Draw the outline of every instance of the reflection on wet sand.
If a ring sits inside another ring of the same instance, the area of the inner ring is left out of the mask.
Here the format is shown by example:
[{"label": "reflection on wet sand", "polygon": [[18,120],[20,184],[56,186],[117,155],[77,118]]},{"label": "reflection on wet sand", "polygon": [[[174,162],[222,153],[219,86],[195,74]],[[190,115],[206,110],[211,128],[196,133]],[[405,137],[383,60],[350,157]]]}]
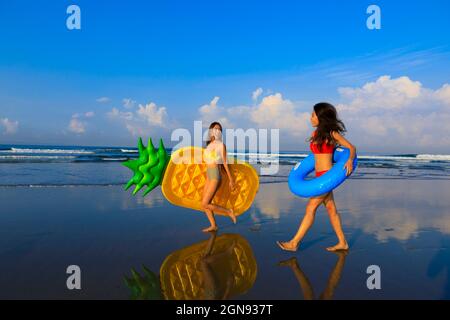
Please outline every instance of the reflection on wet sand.
[{"label": "reflection on wet sand", "polygon": [[[448,182],[435,180],[418,180],[413,183],[405,183],[405,181],[390,180],[387,187],[385,181],[371,180],[369,184],[363,180],[354,180],[351,185],[343,185],[343,189],[336,196],[338,208],[345,209],[349,214],[343,214],[344,225],[361,228],[366,233],[374,235],[378,241],[385,242],[391,239],[406,241],[418,235],[418,233],[426,229],[433,229],[445,234],[450,234],[450,217],[448,207]],[[344,192],[345,188],[352,192]]]},{"label": "reflection on wet sand", "polygon": [[[222,232],[213,240],[194,245],[198,253],[183,251],[171,266],[166,264],[164,273],[173,276],[160,278],[159,268],[169,253],[209,238],[198,230],[203,218],[191,211],[171,205],[157,191],[145,198],[132,196],[124,192],[122,186],[98,187],[0,188],[0,199],[4,205],[0,222],[0,274],[21,274],[21,277],[0,277],[0,299],[74,299],[73,293],[61,285],[61,271],[76,261],[90,276],[84,278],[79,297],[85,299],[122,299],[131,296],[137,299],[199,298],[208,297],[256,299],[288,299],[301,298],[300,285],[294,275],[298,270],[277,267],[274,262],[292,256],[279,250],[274,241],[293,233],[304,213],[306,200],[292,195],[286,183],[262,184],[253,207],[234,225],[228,225],[222,230],[240,234],[248,240],[253,252],[244,254],[246,241],[236,240],[238,248],[225,250],[233,245],[233,241],[225,241],[221,246]],[[346,182],[336,190],[335,197],[351,249],[333,299],[450,299],[450,210],[448,193],[450,180],[378,180],[354,179]],[[329,276],[337,257],[322,250],[335,239],[325,208],[320,206],[316,223],[296,254],[299,264],[313,285],[317,295],[304,295],[318,298]],[[382,290],[367,290],[365,270],[369,264],[379,265],[382,271]],[[258,259],[257,281],[251,279],[257,267],[239,257],[239,252],[250,260]],[[250,229],[257,224],[247,217],[251,216],[260,219],[260,233]],[[208,258],[201,263],[201,256],[208,253],[208,244],[214,242]],[[237,284],[239,278],[249,279],[246,286]],[[128,282],[132,292],[123,282],[123,274],[130,278]],[[56,207],[64,208],[63,212],[53,210]],[[143,261],[151,270],[142,268]],[[133,266],[138,272],[129,272]],[[281,218],[275,219],[279,211]]]},{"label": "reflection on wet sand", "polygon": [[442,299],[446,299],[446,300],[450,299],[450,257],[448,243],[442,240],[441,247],[436,253],[431,260],[428,266],[427,271],[427,275],[432,278],[438,277],[441,273],[445,273],[447,275],[444,287]]},{"label": "reflection on wet sand", "polygon": [[209,239],[174,252],[165,259],[160,269],[160,279],[147,268],[143,266],[144,272],[142,276],[132,268],[132,278],[125,277],[125,282],[132,292],[131,299],[137,299],[200,300],[212,299],[216,300],[233,298],[246,292],[253,286],[257,272],[257,267],[253,252],[247,240],[238,234],[225,234],[218,236],[212,232]]},{"label": "reflection on wet sand", "polygon": [[[338,211],[341,215],[344,227],[349,227],[361,229],[367,234],[371,234],[380,242],[385,242],[391,239],[406,241],[417,236],[421,231],[429,229],[436,230],[444,234],[450,234],[450,216],[448,206],[448,181],[430,180],[414,180],[414,184],[403,180],[359,180],[354,179],[336,189],[335,196]],[[307,199],[299,198],[292,195],[289,190],[287,184],[264,184],[255,199],[254,205],[258,210],[252,217],[255,223],[265,219],[277,220],[294,214],[299,218],[303,216]]]},{"label": "reflection on wet sand", "polygon": [[[286,185],[282,184],[277,184],[264,184],[264,187],[259,190],[257,195],[255,199],[254,205],[259,209],[259,214],[267,218],[276,219],[274,220],[280,219],[281,215],[290,212],[295,206],[301,204],[302,199],[296,197],[291,194]],[[307,202],[303,200],[305,203]]]},{"label": "reflection on wet sand", "polygon": [[[334,292],[340,280],[345,263],[346,257],[349,251],[338,251],[334,252],[338,257],[338,259],[328,278],[327,285],[325,289],[319,297],[320,300],[329,300],[333,298]],[[279,262],[279,266],[285,266],[290,267],[294,274],[300,286],[303,296],[305,300],[314,300],[315,298],[314,290],[312,285],[308,278],[301,268],[296,257],[294,257],[287,260]]]}]

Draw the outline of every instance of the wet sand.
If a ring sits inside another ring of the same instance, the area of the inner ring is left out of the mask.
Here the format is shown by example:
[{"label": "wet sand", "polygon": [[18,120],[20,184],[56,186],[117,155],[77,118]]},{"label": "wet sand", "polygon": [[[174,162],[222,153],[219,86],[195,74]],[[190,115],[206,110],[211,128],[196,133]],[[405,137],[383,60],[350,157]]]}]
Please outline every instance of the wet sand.
[{"label": "wet sand", "polygon": [[[336,202],[350,247],[348,255],[329,253],[324,248],[335,243],[336,239],[324,208],[319,209],[314,225],[296,253],[282,252],[274,241],[289,239],[295,231],[303,214],[307,199],[298,198],[290,193],[286,183],[262,184],[252,207],[233,225],[228,218],[218,217],[219,231],[215,239],[201,232],[208,222],[202,213],[173,206],[164,199],[159,188],[144,198],[127,193],[119,186],[31,187],[0,187],[0,299],[34,298],[91,299],[167,298],[300,299],[450,299],[450,219],[449,180],[350,179],[335,191]],[[66,289],[66,267],[73,264],[81,266],[81,290]],[[366,285],[368,265],[378,265],[381,269],[381,290],[369,290]],[[133,279],[131,269],[136,269],[141,278]],[[144,266],[156,277],[145,275]]]}]

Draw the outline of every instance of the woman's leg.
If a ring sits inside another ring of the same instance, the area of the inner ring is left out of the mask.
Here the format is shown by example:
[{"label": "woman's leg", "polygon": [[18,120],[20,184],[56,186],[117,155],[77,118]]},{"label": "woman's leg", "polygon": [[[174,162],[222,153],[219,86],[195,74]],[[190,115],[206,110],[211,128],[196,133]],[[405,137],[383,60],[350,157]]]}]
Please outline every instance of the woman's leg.
[{"label": "woman's leg", "polygon": [[199,260],[199,269],[203,276],[203,284],[204,294],[202,299],[207,300],[216,300],[220,297],[218,296],[219,286],[219,282],[217,277],[211,265],[206,262],[204,258]]},{"label": "woman's leg", "polygon": [[300,267],[297,258],[293,257],[285,261],[280,262],[279,265],[282,266],[290,266],[293,271],[296,278],[300,285],[304,298],[304,300],[313,300],[314,298],[314,293],[312,285],[306,275]]},{"label": "woman's leg", "polygon": [[328,251],[344,250],[348,250],[348,245],[346,241],[345,236],[342,229],[341,220],[336,207],[334,200],[334,196],[332,190],[324,200],[324,204],[327,210],[330,220],[330,221],[337,236],[339,241],[337,245],[327,248]]},{"label": "woman's leg", "polygon": [[[220,183],[220,180],[219,180],[213,179],[215,180],[210,180],[211,182],[215,182],[215,187],[212,195],[210,199],[209,200],[208,204],[204,204],[204,209],[206,205],[207,208],[215,213],[219,213],[227,215],[232,219],[233,223],[236,223],[236,217],[233,210],[222,207],[211,203],[212,198],[213,200],[214,195],[218,188]],[[220,172],[217,173],[220,175]]]},{"label": "woman's leg", "polygon": [[215,231],[210,233],[210,239],[209,239],[206,247],[204,252],[202,256],[205,257],[209,256],[211,254],[215,241],[215,240],[217,236],[217,231],[216,233]]},{"label": "woman's leg", "polygon": [[315,215],[317,209],[324,200],[325,196],[320,196],[316,197],[311,197],[307,204],[304,217],[300,225],[296,234],[290,241],[286,242],[277,242],[282,249],[292,251],[296,251],[299,243],[303,238],[312,225],[314,221]]},{"label": "woman's leg", "polygon": [[346,251],[337,251],[335,252],[338,256],[338,261],[337,261],[335,266],[331,273],[327,283],[327,286],[324,291],[320,297],[323,300],[331,300],[333,297],[335,289],[339,283],[344,266],[346,255],[349,253]]},{"label": "woman's leg", "polygon": [[203,193],[202,204],[203,210],[204,210],[211,225],[210,227],[203,229],[204,232],[208,232],[217,230],[218,229],[216,223],[213,211],[209,208],[209,203],[213,197],[215,192],[217,181],[215,180],[211,180],[207,179],[205,185]]},{"label": "woman's leg", "polygon": [[228,261],[233,259],[234,251],[236,246],[236,242],[237,241],[233,240],[228,248],[224,251],[218,253],[214,253],[210,255],[203,257],[200,261],[200,267],[203,273],[204,277],[204,287],[205,295],[211,297],[216,300],[219,299],[225,299],[229,294],[231,290],[234,283],[234,275],[232,272],[218,273],[217,263],[220,263],[225,260]]},{"label": "woman's leg", "polygon": [[229,209],[216,205],[209,203],[208,206],[208,208],[216,213],[220,213],[228,215],[230,215],[231,211],[231,209]]}]

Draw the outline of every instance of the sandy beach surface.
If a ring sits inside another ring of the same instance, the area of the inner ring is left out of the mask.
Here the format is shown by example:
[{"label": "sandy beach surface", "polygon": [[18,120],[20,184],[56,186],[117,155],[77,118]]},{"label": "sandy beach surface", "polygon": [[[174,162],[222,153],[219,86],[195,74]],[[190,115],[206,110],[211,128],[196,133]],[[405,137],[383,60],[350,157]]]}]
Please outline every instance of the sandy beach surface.
[{"label": "sandy beach surface", "polygon": [[[448,196],[450,180],[350,179],[335,191],[335,197],[350,247],[348,254],[328,253],[324,247],[335,244],[336,239],[323,206],[318,210],[315,223],[296,253],[283,252],[275,244],[275,240],[287,240],[293,235],[304,212],[306,201],[291,194],[286,183],[263,183],[251,208],[233,225],[226,217],[218,217],[219,231],[215,238],[200,231],[208,222],[202,213],[171,205],[163,196],[159,188],[144,198],[132,196],[120,186],[0,187],[0,288],[0,299],[34,298],[85,299],[186,298],[287,299],[450,299],[450,208]],[[81,290],[68,290],[66,269],[70,264],[81,267]],[[381,290],[368,290],[366,282],[368,277],[367,268],[375,264],[381,269]],[[133,279],[132,269],[140,276]]]}]

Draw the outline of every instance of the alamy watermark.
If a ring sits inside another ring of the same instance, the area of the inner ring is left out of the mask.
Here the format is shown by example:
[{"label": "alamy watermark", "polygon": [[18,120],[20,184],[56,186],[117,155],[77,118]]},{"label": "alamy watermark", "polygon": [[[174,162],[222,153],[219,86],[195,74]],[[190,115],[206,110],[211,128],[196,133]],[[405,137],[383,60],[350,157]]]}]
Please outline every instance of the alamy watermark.
[{"label": "alamy watermark", "polygon": [[80,30],[81,28],[81,10],[79,6],[77,5],[71,5],[67,7],[66,13],[70,15],[66,18],[66,25],[67,29],[72,30]]},{"label": "alamy watermark", "polygon": [[[272,175],[278,173],[279,167],[279,129],[249,128],[245,130],[241,128],[234,129],[226,128],[222,134],[227,150],[231,155],[235,155],[239,158],[243,158],[251,163],[257,163],[261,164],[260,175]],[[190,130],[183,128],[177,128],[171,133],[171,142],[178,142],[173,149],[174,151],[184,147],[195,146],[202,147],[209,138],[209,130],[204,130],[203,121],[194,121],[193,137]],[[182,157],[171,159],[176,163],[205,163],[200,149],[192,154],[188,152],[184,153]]]},{"label": "alamy watermark", "polygon": [[67,289],[72,290],[76,289],[79,290],[81,289],[81,268],[77,265],[69,265],[66,270],[66,273],[70,275],[67,279],[66,282]]},{"label": "alamy watermark", "polygon": [[381,10],[379,6],[377,5],[371,5],[367,8],[366,13],[371,15],[366,19],[366,25],[369,30],[377,30],[381,29]]},{"label": "alamy watermark", "polygon": [[377,265],[371,265],[367,267],[366,272],[366,273],[371,275],[367,278],[366,285],[369,290],[380,289],[381,289],[381,268]]}]

